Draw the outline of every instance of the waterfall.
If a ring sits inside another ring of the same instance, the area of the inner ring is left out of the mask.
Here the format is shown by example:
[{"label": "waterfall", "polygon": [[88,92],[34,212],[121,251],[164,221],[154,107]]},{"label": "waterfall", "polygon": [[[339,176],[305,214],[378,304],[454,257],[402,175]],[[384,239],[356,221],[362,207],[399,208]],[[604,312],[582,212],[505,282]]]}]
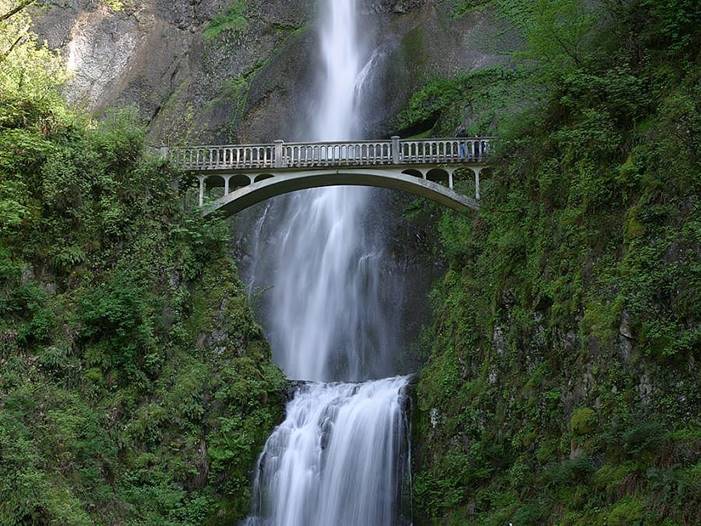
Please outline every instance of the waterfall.
[{"label": "waterfall", "polygon": [[[391,282],[383,272],[386,248],[381,233],[370,215],[371,189],[354,187],[335,188],[303,191],[277,200],[273,206],[282,205],[282,212],[275,212],[270,233],[259,230],[251,251],[255,257],[253,283],[262,284],[266,290],[266,327],[276,361],[290,378],[317,381],[357,381],[396,374],[391,365],[397,331],[398,308],[392,298]],[[314,95],[308,140],[323,141],[359,139],[363,109],[363,92],[376,60],[375,54],[364,52],[357,31],[356,1],[351,0],[321,0],[319,86]],[[269,260],[268,265],[259,263],[261,258]],[[266,244],[261,238],[274,238]]]},{"label": "waterfall", "polygon": [[[248,526],[374,526],[398,524],[400,495],[407,471],[408,441],[405,411],[407,376],[370,380],[396,374],[391,365],[397,339],[397,308],[388,292],[393,283],[382,269],[387,245],[369,217],[372,190],[362,188],[340,187],[299,192],[272,204],[282,209],[275,214],[267,207],[256,228],[259,234],[252,251],[255,257],[269,259],[266,276],[253,274],[250,281],[267,289],[266,329],[272,344],[274,357],[290,378],[314,382],[299,388],[287,406],[286,419],[269,437],[257,467],[252,515],[244,523]],[[364,52],[360,36],[356,0],[321,0],[319,86],[308,140],[346,140],[360,138],[364,86],[372,73],[376,54]],[[261,240],[267,217],[276,216],[274,240],[264,244]],[[363,383],[318,383],[334,381]]]},{"label": "waterfall", "polygon": [[373,526],[398,524],[401,518],[397,507],[408,471],[408,440],[404,413],[406,377],[398,377],[359,384],[309,384],[300,389],[288,405],[286,419],[269,438],[259,462],[254,488],[254,514],[246,521],[245,526]]}]

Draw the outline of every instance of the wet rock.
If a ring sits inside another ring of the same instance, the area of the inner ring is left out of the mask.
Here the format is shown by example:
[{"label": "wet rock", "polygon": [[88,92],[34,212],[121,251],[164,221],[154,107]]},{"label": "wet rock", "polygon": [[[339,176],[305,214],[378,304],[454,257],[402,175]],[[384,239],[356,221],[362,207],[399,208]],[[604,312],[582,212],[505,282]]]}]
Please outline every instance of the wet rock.
[{"label": "wet rock", "polygon": [[638,394],[640,399],[643,404],[648,404],[652,401],[653,388],[651,380],[647,373],[643,373],[640,378],[639,383],[637,387]]},{"label": "wet rock", "polygon": [[434,429],[439,425],[441,421],[440,414],[439,410],[436,408],[431,408],[429,415],[431,427]]},{"label": "wet rock", "polygon": [[502,327],[496,324],[493,330],[492,344],[494,349],[498,355],[503,355],[505,351],[505,340],[504,331]]},{"label": "wet rock", "polygon": [[621,320],[619,328],[619,352],[623,360],[627,362],[630,358],[633,348],[633,337],[629,314],[625,309],[621,316]]}]

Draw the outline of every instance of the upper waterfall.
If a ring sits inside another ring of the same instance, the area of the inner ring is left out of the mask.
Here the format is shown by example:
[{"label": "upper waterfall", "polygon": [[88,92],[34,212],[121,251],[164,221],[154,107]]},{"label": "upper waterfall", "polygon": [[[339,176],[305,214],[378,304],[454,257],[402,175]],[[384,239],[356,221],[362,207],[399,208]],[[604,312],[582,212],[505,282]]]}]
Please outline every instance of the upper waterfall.
[{"label": "upper waterfall", "polygon": [[[366,188],[337,187],[328,189],[302,191],[275,201],[268,216],[276,216],[275,231],[266,231],[266,225],[260,224],[251,251],[258,259],[253,266],[251,282],[266,287],[266,326],[276,360],[291,378],[320,381],[340,380],[356,381],[396,374],[389,357],[394,353],[393,336],[400,332],[396,329],[397,307],[391,296],[394,288],[386,272],[386,244],[379,230],[368,228],[371,190]],[[363,87],[370,77],[375,54],[367,51],[371,46],[363,41],[364,32],[359,31],[357,0],[326,1],[320,10],[319,29],[320,60],[317,86],[312,95],[308,138],[312,140],[332,140],[356,138],[360,136]]]},{"label": "upper waterfall", "polygon": [[364,65],[360,54],[357,23],[356,0],[335,0],[330,8],[325,10],[322,19],[320,37],[323,76],[320,80],[318,109],[313,116],[313,140],[345,140],[355,138],[357,134],[357,122],[358,86],[365,78],[361,75]]}]

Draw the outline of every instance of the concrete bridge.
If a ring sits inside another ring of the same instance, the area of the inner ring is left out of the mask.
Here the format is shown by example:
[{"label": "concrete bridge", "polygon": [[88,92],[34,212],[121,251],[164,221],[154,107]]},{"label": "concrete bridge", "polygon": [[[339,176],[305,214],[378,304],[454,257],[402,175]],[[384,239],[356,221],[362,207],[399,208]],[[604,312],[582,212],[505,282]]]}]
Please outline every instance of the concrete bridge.
[{"label": "concrete bridge", "polygon": [[[199,206],[204,207],[205,215],[216,212],[231,215],[269,198],[298,190],[340,185],[352,185],[388,188],[406,191],[459,211],[479,209],[481,171],[487,168],[490,138],[456,138],[413,140],[401,140],[395,136],[390,140],[346,142],[289,143],[280,140],[272,144],[185,147],[181,148],[162,148],[162,154],[183,170],[196,174],[199,181]],[[454,191],[455,179],[466,174],[474,178],[475,196],[467,196]],[[210,203],[205,200],[207,189],[222,187],[221,196]]]}]

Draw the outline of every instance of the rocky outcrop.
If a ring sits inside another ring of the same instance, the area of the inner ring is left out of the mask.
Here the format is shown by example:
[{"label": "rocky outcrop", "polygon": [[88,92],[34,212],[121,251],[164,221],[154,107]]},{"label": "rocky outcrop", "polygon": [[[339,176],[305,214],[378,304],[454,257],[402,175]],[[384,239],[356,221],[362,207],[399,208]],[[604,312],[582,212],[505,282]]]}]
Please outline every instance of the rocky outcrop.
[{"label": "rocky outcrop", "polygon": [[98,112],[113,106],[136,105],[149,122],[153,138],[167,143],[187,138],[192,141],[233,139],[242,115],[241,111],[251,79],[281,50],[289,46],[309,17],[309,2],[305,0],[283,1],[246,1],[245,29],[238,31],[224,31],[214,37],[206,34],[216,16],[226,15],[230,0],[148,0],[140,2],[124,1],[124,8],[116,11],[95,0],[69,0],[63,4],[51,6],[39,19],[36,29],[52,47],[62,50],[73,76],[66,89],[66,95],[73,102]]},{"label": "rocky outcrop", "polygon": [[[73,76],[65,91],[71,101],[97,113],[113,106],[135,105],[148,121],[153,142],[267,141],[279,137],[291,140],[302,136],[307,125],[302,116],[313,113],[314,70],[317,37],[311,26],[316,4],[315,0],[248,0],[242,4],[243,22],[227,26],[227,16],[242,0],[147,0],[140,2],[125,0],[123,9],[115,11],[98,0],[70,0],[51,6],[39,19],[36,29],[52,47],[62,50]],[[366,117],[368,135],[383,135],[391,132],[391,118],[404,106],[413,92],[429,78],[481,67],[506,60],[504,52],[516,45],[508,27],[488,9],[474,10],[460,19],[452,18],[447,3],[422,0],[367,0],[362,8],[368,19],[363,26],[377,46],[372,65],[381,73],[368,88],[369,100]]]}]

